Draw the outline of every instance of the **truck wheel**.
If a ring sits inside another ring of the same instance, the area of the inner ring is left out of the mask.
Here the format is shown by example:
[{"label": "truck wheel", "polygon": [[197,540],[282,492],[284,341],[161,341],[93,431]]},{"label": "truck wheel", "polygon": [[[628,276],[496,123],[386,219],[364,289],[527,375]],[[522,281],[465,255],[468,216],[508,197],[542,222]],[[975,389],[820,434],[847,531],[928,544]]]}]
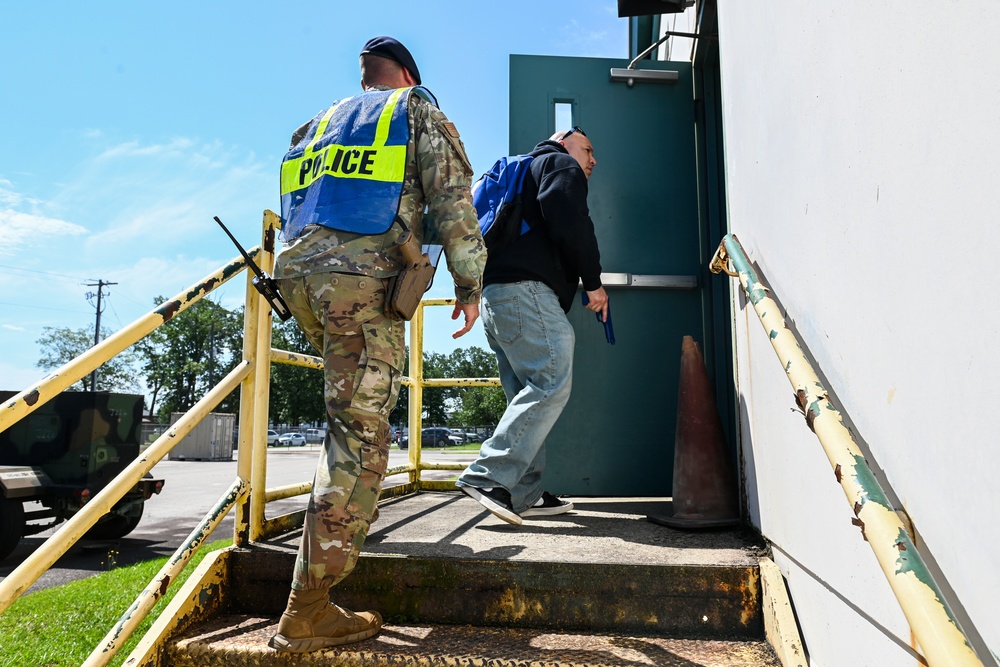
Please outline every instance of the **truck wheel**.
[{"label": "truck wheel", "polygon": [[106,515],[85,534],[85,539],[98,540],[111,540],[123,537],[132,532],[138,525],[142,517],[144,506],[144,501],[142,501],[135,516],[124,516],[110,512]]},{"label": "truck wheel", "polygon": [[5,559],[16,547],[22,536],[25,524],[23,504],[21,500],[0,498],[0,560]]}]

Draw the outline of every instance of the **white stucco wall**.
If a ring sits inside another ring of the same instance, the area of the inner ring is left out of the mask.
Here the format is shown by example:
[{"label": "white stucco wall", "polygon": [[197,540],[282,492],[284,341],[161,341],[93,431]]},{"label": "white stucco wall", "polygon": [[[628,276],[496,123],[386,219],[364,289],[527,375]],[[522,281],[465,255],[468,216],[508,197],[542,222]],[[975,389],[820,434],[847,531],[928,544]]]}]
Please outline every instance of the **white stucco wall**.
[{"label": "white stucco wall", "polygon": [[[996,414],[1000,373],[1000,311],[992,296],[1000,223],[1000,4],[888,0],[881,3],[719,0],[719,15],[729,224],[781,302],[844,412],[915,524],[920,544],[938,567],[986,645],[1000,655],[1000,484],[1000,450]],[[743,410],[741,427],[751,516],[775,547],[775,557],[786,576],[813,666],[916,665],[909,628],[868,546],[850,521],[853,515],[815,436],[793,410],[792,390],[751,307],[735,303],[737,375]]]},{"label": "white stucco wall", "polygon": [[[660,29],[657,38],[662,38],[668,32],[697,33],[697,14],[695,6],[691,6],[684,11],[679,13],[665,14],[661,16]],[[691,61],[694,42],[691,38],[673,35],[659,46],[656,55],[657,60],[680,61]]]}]

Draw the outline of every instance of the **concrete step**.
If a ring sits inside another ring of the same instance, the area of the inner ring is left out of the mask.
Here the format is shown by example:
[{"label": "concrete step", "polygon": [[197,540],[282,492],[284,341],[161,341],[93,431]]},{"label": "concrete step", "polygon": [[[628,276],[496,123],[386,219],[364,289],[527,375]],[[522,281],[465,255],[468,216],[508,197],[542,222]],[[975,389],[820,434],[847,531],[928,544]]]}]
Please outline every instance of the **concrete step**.
[{"label": "concrete step", "polygon": [[285,603],[300,534],[295,533],[227,553],[223,611],[166,640],[166,666],[192,665],[280,665],[566,667],[597,665],[775,666],[779,663],[764,638],[759,562],[761,545],[753,536],[739,531],[682,532],[646,521],[647,514],[670,514],[669,500],[574,498],[575,511],[510,527],[463,494],[425,492],[384,502],[355,571],[332,591],[333,601],[349,609],[378,609],[388,624],[376,638],[337,649],[292,656],[266,648]]},{"label": "concrete step", "polygon": [[[743,534],[731,532],[684,533],[645,521],[646,513],[663,509],[662,504],[646,499],[576,499],[573,513],[512,527],[491,515],[473,500],[459,493],[420,493],[383,504],[355,571],[332,591],[335,603],[350,609],[377,609],[388,622],[634,633],[691,638],[759,639],[764,636],[756,551],[760,546]],[[299,534],[288,537],[233,552],[231,563],[230,609],[234,612],[278,618],[286,602]]]},{"label": "concrete step", "polygon": [[[337,604],[348,609],[375,609],[390,621],[621,632],[637,632],[700,638],[758,638],[764,635],[757,566],[701,566],[598,564],[508,561],[450,560],[363,555],[352,575],[334,589],[332,597]],[[241,584],[231,588],[231,608],[241,612],[278,617],[287,599],[294,554],[263,550],[245,550],[232,553],[232,577]]]},{"label": "concrete step", "polygon": [[512,667],[599,667],[648,666],[779,667],[780,663],[767,643],[761,640],[698,640],[658,637],[624,633],[578,633],[537,629],[411,624],[386,625],[379,635],[363,642],[322,651],[296,655],[279,653],[266,646],[276,627],[276,618],[230,613],[189,629],[167,649],[166,664],[172,667],[298,666],[405,667],[452,667],[467,666]]}]

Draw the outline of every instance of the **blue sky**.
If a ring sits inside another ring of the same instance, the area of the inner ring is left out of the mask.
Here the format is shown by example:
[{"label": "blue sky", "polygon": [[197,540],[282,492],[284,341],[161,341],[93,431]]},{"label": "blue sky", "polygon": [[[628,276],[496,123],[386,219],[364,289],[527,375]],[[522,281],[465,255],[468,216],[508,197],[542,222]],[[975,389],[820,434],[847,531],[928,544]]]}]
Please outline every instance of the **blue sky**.
[{"label": "blue sky", "polygon": [[[43,377],[36,342],[45,326],[79,328],[93,324],[96,311],[85,295],[97,279],[119,283],[109,288],[101,324],[115,331],[150,310],[155,295],[172,296],[237,255],[211,217],[217,214],[248,247],[258,243],[263,209],[279,210],[277,173],[292,130],[332,101],[359,91],[358,52],[368,38],[381,34],[396,36],[413,52],[425,83],[460,130],[477,174],[508,150],[508,55],[515,54],[627,57],[627,19],[617,19],[616,3],[610,0],[509,0],[502,5],[460,2],[307,3],[303,2],[39,2],[4,4],[0,11],[5,36],[0,42],[0,270],[0,389],[20,390]],[[428,318],[427,349],[448,353],[457,345],[487,346],[480,327],[456,343],[448,335],[455,327],[441,307]],[[233,308],[243,297],[242,279],[224,287],[213,298]],[[442,268],[430,296],[451,296],[450,281]]]}]

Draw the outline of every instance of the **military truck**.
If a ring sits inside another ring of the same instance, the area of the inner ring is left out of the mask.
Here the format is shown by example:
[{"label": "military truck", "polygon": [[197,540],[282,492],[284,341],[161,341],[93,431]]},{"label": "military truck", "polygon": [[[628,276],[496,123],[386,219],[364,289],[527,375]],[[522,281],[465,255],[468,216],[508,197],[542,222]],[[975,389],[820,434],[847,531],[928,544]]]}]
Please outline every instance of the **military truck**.
[{"label": "military truck", "polygon": [[[144,396],[118,393],[65,391],[0,434],[0,560],[8,556],[22,537],[44,531],[71,517],[139,455]],[[125,536],[137,527],[143,513],[145,501],[162,490],[163,481],[148,474],[87,532],[86,539],[109,540]],[[16,392],[0,391],[0,404],[14,396]]]}]

